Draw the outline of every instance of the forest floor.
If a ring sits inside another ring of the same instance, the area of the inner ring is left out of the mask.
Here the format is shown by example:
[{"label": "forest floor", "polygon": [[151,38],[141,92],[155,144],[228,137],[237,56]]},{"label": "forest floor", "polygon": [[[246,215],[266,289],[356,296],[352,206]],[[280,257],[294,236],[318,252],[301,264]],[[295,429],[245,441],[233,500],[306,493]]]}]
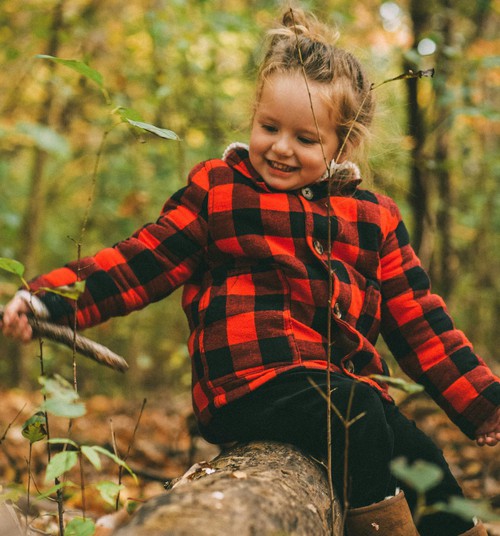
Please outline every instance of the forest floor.
[{"label": "forest floor", "polygon": [[[165,483],[180,476],[194,463],[211,459],[219,450],[198,437],[191,418],[189,397],[183,396],[172,398],[156,395],[141,408],[143,402],[117,397],[94,396],[86,401],[87,415],[74,420],[68,432],[68,419],[53,418],[49,421],[51,438],[68,437],[80,445],[98,445],[112,451],[116,450],[137,476],[137,482],[124,471],[120,496],[123,504],[139,503],[154,495],[164,492]],[[52,484],[44,482],[47,459],[47,445],[44,440],[33,444],[30,463],[32,476],[29,504],[27,496],[29,443],[22,435],[22,425],[36,410],[40,402],[40,395],[19,390],[0,391],[1,408],[0,417],[0,500],[9,496],[13,499],[22,525],[28,519],[33,534],[58,534],[57,505],[51,498],[36,499],[38,491],[49,489]],[[486,499],[500,515],[500,463],[499,448],[480,448],[465,437],[429,399],[420,395],[403,401],[403,409],[443,450],[453,472],[461,484],[467,497],[473,499]],[[84,508],[89,519],[97,519],[114,511],[114,506],[105,502],[96,487],[103,481],[118,481],[118,465],[102,456],[102,468],[98,472],[87,459],[82,468],[85,485],[83,500],[80,487],[81,475],[78,465],[66,477],[78,486],[65,488],[64,500],[65,520],[81,515]],[[500,523],[495,522],[488,527],[491,535],[500,535]],[[2,512],[0,509],[0,536],[4,534],[2,530]],[[52,455],[62,448],[55,445]]]}]

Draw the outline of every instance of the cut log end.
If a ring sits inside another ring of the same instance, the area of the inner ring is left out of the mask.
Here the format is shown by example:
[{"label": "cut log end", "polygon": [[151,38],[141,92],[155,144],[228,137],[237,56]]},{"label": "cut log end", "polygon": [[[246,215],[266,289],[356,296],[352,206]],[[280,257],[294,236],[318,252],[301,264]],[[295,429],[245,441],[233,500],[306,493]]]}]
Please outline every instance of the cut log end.
[{"label": "cut log end", "polygon": [[198,464],[174,483],[172,489],[147,501],[136,513],[128,524],[115,532],[115,536],[235,536],[248,536],[257,534],[264,536],[290,535],[299,536],[340,536],[342,532],[342,520],[340,504],[334,501],[332,514],[327,476],[323,466],[293,446],[271,442],[263,441],[237,445],[224,451],[210,462]]}]

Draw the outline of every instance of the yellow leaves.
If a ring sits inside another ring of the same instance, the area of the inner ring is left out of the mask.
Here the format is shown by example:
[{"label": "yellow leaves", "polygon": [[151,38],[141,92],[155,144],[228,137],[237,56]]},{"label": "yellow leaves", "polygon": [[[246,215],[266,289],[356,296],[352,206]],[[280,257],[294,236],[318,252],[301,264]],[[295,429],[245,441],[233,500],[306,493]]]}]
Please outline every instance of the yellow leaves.
[{"label": "yellow leaves", "polygon": [[472,45],[467,48],[466,53],[469,58],[475,58],[480,59],[489,56],[493,57],[498,55],[498,50],[500,50],[500,39],[490,39],[478,38]]},{"label": "yellow leaves", "polygon": [[195,148],[199,148],[203,146],[206,141],[206,136],[200,129],[190,128],[186,134],[185,139],[189,146]]},{"label": "yellow leaves", "polygon": [[151,56],[153,52],[153,46],[150,35],[145,31],[141,31],[130,35],[126,37],[125,41],[125,45],[134,55],[134,61],[138,61],[143,62],[144,67],[146,67],[146,63],[150,61]]},{"label": "yellow leaves", "polygon": [[247,89],[247,85],[241,79],[233,78],[228,78],[222,82],[221,86],[226,95],[236,98],[240,95]]}]

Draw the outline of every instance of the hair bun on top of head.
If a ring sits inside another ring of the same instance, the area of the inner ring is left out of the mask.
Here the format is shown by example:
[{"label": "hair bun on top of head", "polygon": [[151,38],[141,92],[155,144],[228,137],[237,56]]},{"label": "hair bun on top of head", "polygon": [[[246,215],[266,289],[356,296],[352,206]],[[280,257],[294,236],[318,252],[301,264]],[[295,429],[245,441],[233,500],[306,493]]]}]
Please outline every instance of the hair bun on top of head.
[{"label": "hair bun on top of head", "polygon": [[313,41],[321,42],[332,45],[339,39],[339,33],[329,26],[318,21],[316,17],[311,13],[307,13],[298,8],[289,8],[284,13],[282,17],[282,25],[293,32],[297,36],[303,36],[308,38]]}]

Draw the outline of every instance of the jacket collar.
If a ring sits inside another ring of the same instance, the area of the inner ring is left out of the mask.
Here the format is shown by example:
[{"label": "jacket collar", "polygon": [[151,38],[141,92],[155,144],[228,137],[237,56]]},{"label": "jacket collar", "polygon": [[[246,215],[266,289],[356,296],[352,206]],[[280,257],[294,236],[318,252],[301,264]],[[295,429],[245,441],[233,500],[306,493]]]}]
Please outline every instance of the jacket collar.
[{"label": "jacket collar", "polygon": [[[249,147],[247,143],[235,142],[227,146],[221,158],[232,168],[240,172],[246,177],[251,179],[257,183],[261,187],[267,191],[272,191],[251,164],[249,157]],[[332,181],[330,189],[332,195],[350,196],[354,194],[362,180],[360,178],[346,179],[338,179],[334,176],[331,180]],[[328,185],[328,180],[320,180],[310,186],[314,190],[315,194],[321,197],[327,195]]]}]

